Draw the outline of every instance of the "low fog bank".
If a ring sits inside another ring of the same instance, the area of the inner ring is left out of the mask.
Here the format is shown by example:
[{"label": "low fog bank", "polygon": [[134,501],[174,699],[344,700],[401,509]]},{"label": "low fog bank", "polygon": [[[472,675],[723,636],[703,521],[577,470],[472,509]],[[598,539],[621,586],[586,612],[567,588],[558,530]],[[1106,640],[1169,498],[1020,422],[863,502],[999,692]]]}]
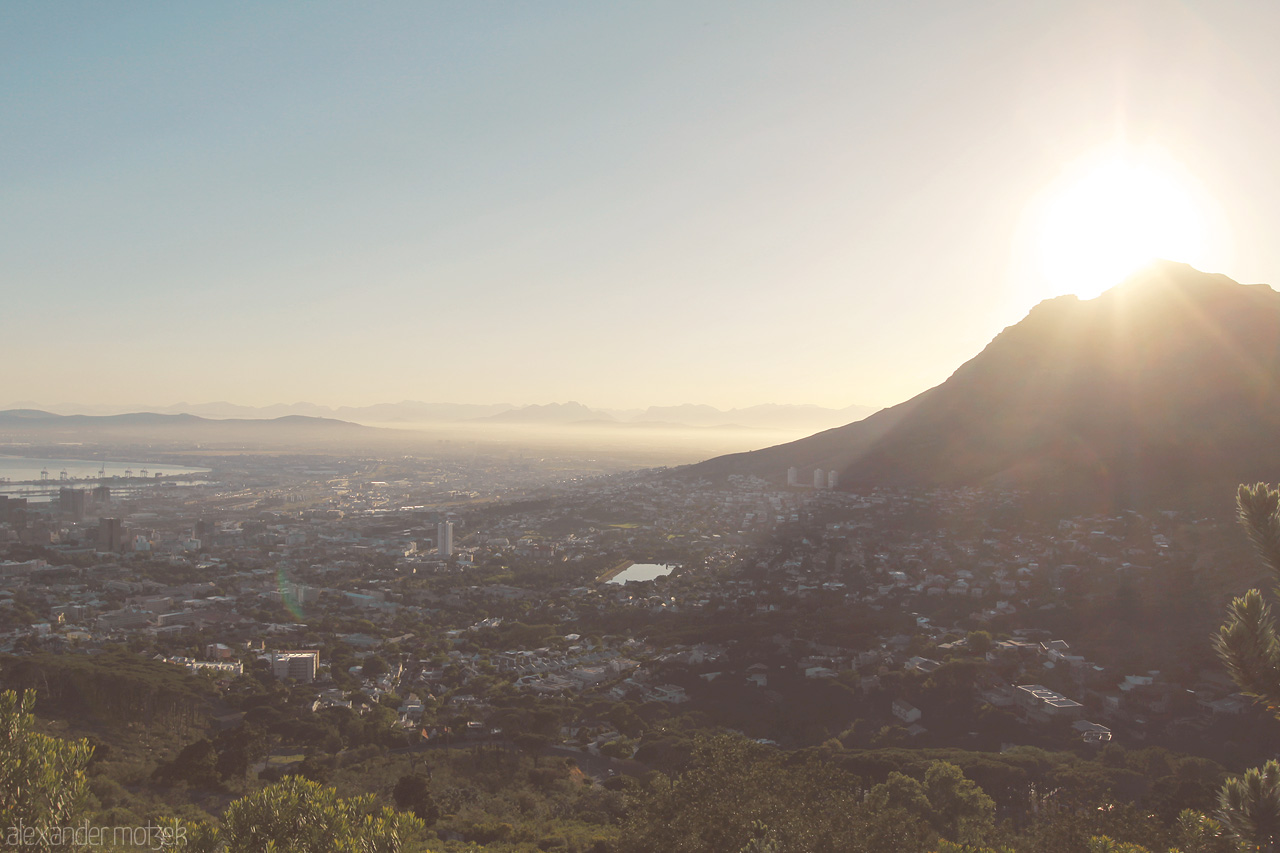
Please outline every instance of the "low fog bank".
[{"label": "low fog bank", "polygon": [[416,437],[427,444],[472,444],[532,451],[542,448],[559,451],[604,452],[635,457],[646,465],[676,465],[696,462],[720,455],[758,449],[794,440],[809,435],[807,431],[726,427],[722,428],[659,424],[623,424],[584,422],[559,425],[482,423],[425,423],[398,421],[365,423],[401,436],[405,442],[412,442]]}]

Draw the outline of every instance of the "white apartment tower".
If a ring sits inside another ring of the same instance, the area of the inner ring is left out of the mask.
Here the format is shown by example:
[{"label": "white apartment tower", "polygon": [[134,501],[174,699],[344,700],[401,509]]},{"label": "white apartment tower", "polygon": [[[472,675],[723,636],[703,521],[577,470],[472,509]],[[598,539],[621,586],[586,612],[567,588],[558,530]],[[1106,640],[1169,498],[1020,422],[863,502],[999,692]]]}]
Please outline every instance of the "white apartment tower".
[{"label": "white apartment tower", "polygon": [[838,474],[836,470],[829,470],[827,473],[827,489],[836,489],[838,482]]},{"label": "white apartment tower", "polygon": [[788,468],[787,473],[787,485],[790,487],[794,487],[799,485],[799,478],[798,469],[793,466]]},{"label": "white apartment tower", "polygon": [[443,521],[438,524],[437,533],[437,552],[440,557],[450,557],[453,553],[453,523],[449,521]]},{"label": "white apartment tower", "polygon": [[826,474],[821,468],[815,469],[813,477],[813,485],[815,489],[823,489],[826,484]]},{"label": "white apartment tower", "polygon": [[314,682],[318,668],[318,650],[308,650],[304,651],[284,651],[271,653],[270,658],[273,673],[277,679],[293,678],[300,683],[310,683]]}]

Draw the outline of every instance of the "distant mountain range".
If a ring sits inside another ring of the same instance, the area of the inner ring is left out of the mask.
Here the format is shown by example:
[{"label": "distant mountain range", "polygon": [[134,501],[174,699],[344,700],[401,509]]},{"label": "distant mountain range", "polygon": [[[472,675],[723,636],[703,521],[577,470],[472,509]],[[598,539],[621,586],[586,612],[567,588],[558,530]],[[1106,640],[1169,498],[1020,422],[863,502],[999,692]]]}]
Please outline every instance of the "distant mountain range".
[{"label": "distant mountain range", "polygon": [[1095,497],[1102,503],[1127,504],[1200,490],[1229,489],[1237,482],[1280,481],[1280,295],[1266,285],[1245,285],[1180,264],[1161,261],[1091,301],[1066,296],[1042,302],[939,386],[863,420],[787,444],[713,459],[686,469],[690,474],[717,477],[732,473],[753,473],[781,482],[792,465],[800,469],[802,483],[811,482],[813,468],[838,471],[840,488],[998,484]]},{"label": "distant mountain range", "polygon": [[14,409],[26,407],[64,415],[113,415],[142,411],[166,415],[191,415],[212,419],[264,420],[290,416],[325,418],[364,424],[451,424],[471,421],[501,424],[564,425],[577,423],[633,425],[708,427],[735,427],[798,431],[817,431],[860,419],[874,412],[875,408],[856,405],[838,409],[807,405],[765,405],[727,410],[692,404],[632,410],[594,409],[577,402],[557,403],[519,407],[509,404],[480,405],[405,401],[360,407],[328,407],[307,403],[281,404],[263,407],[248,407],[225,402],[198,404],[181,403],[164,407],[138,406],[122,408],[69,404],[42,407],[25,403],[14,404]]},{"label": "distant mountain range", "polygon": [[360,425],[332,419],[293,415],[270,419],[210,419],[188,414],[136,413],[100,416],[86,415],[61,415],[39,410],[15,409],[0,412],[0,441],[15,442],[151,441],[193,443],[223,444],[268,442],[277,445],[312,446],[316,444],[371,437],[382,431]]},{"label": "distant mountain range", "polygon": [[566,424],[585,421],[617,421],[613,415],[604,411],[593,410],[579,403],[571,401],[563,404],[555,403],[514,408],[496,414],[474,419],[476,420],[496,423],[523,424]]}]

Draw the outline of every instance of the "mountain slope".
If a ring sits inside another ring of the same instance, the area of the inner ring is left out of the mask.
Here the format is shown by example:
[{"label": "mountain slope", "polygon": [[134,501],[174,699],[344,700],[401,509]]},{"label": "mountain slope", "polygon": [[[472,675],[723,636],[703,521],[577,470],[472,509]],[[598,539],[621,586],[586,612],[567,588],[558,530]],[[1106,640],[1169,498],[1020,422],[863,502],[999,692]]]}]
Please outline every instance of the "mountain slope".
[{"label": "mountain slope", "polygon": [[1074,492],[1095,492],[1123,501],[1221,483],[1280,478],[1280,299],[1280,295],[1264,285],[1247,285],[1163,261],[1091,301],[1062,297],[1041,303],[1021,322],[1007,329],[941,385],[857,423],[765,450],[710,460],[690,470],[709,476],[743,471],[780,480],[788,467],[837,469],[842,487],[1004,484]]},{"label": "mountain slope", "polygon": [[871,415],[876,409],[855,404],[842,409],[832,409],[811,405],[788,405],[768,404],[723,410],[706,405],[685,404],[678,406],[651,406],[633,419],[638,422],[659,422],[711,427],[731,425],[772,429],[822,429],[844,424]]}]

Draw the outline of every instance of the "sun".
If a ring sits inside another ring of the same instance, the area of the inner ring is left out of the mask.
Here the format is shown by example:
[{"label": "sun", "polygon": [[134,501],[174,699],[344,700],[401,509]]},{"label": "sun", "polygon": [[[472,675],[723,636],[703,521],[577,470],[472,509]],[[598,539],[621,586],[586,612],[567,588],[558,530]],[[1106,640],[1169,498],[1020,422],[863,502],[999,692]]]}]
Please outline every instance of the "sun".
[{"label": "sun", "polygon": [[1158,257],[1200,266],[1209,262],[1210,227],[1204,201],[1199,198],[1194,185],[1175,164],[1164,158],[1127,152],[1113,152],[1085,160],[1069,168],[1042,194],[1038,219],[1038,255],[1042,276],[1055,294],[1074,293],[1082,298],[1092,298]]}]

